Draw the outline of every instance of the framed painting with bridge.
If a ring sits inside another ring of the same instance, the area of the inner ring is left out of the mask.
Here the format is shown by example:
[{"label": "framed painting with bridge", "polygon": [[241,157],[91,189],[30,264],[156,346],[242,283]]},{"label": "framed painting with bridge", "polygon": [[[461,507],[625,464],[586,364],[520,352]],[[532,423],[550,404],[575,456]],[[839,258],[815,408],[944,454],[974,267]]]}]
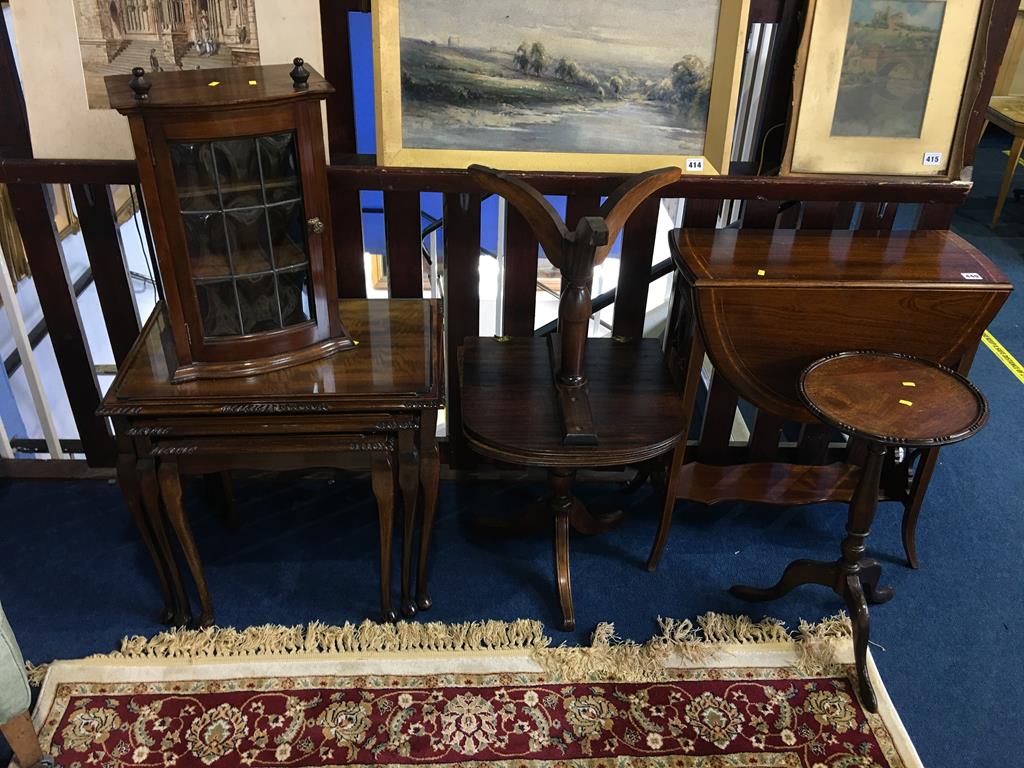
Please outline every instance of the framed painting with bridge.
[{"label": "framed painting with bridge", "polygon": [[693,173],[727,173],[746,35],[749,0],[634,0],[626,14],[618,0],[518,0],[512,3],[481,0],[471,3],[452,3],[448,0],[377,0],[372,4],[375,62],[378,161],[381,165],[454,168],[480,163],[509,170],[633,172],[674,165]]},{"label": "framed painting with bridge", "polygon": [[976,36],[982,0],[812,0],[798,57],[794,93],[794,116],[784,168],[793,173],[870,174],[943,177],[960,173],[954,155],[957,125]]}]

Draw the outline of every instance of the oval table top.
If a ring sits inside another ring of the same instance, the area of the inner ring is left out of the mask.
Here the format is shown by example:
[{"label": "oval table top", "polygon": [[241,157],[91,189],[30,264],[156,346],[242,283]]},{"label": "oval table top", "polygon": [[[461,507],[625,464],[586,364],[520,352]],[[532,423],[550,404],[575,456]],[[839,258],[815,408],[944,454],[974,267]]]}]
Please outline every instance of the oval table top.
[{"label": "oval table top", "polygon": [[864,351],[837,353],[820,359],[806,368],[800,377],[800,395],[807,407],[825,423],[847,434],[884,444],[912,447],[929,447],[954,443],[970,437],[984,425],[988,416],[988,403],[976,387],[959,374],[939,364],[904,354]]}]

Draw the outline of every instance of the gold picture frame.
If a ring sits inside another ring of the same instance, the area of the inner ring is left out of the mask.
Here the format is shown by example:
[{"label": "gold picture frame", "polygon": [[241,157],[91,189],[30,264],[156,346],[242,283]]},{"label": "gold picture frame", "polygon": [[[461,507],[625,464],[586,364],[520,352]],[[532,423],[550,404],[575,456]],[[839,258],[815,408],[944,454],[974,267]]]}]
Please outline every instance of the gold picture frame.
[{"label": "gold picture frame", "polygon": [[783,172],[794,174],[839,174],[942,177],[959,172],[953,150],[983,0],[810,0],[803,39],[798,54],[794,86],[794,105]]},{"label": "gold picture frame", "polygon": [[[386,257],[382,254],[370,254],[370,261],[371,272],[370,285],[374,290],[389,290],[389,284]],[[430,280],[430,276],[424,269],[422,272],[422,290],[428,295],[431,288]]]},{"label": "gold picture frame", "polygon": [[61,240],[80,231],[80,222],[72,207],[70,189],[69,185],[51,184],[53,195],[53,211],[54,223],[58,237]]},{"label": "gold picture frame", "polygon": [[[687,173],[713,175],[728,173],[740,80],[748,30],[749,0],[720,0],[713,52],[713,62],[705,71],[710,73],[702,154],[646,154],[641,151],[627,153],[568,151],[501,150],[488,148],[423,148],[404,144],[402,48],[400,10],[402,0],[375,0],[372,6],[378,163],[385,166],[464,168],[474,162],[510,170],[631,173],[672,165],[683,167]],[[416,45],[431,46],[427,54],[435,56],[460,45],[459,35],[440,29],[441,42],[416,40]],[[623,15],[616,11],[608,29],[628,23],[627,19],[639,19],[637,23],[658,24],[657,19],[638,13]],[[615,98],[624,101],[613,81],[623,79],[612,76],[604,85],[593,85],[605,100],[605,84],[615,89]],[[585,77],[595,78],[584,69],[579,80],[571,74],[559,76],[576,87]],[[639,108],[652,98],[653,89],[633,99]],[[580,5],[583,18],[601,17],[595,9]],[[500,79],[520,76],[512,66],[504,65],[512,74],[500,73]],[[675,18],[687,18],[686,10],[672,5]],[[511,53],[491,47],[492,56],[507,56],[512,63]],[[506,18],[511,9],[502,4],[499,18]],[[603,42],[594,40],[590,50],[600,50]],[[563,55],[557,64],[565,70],[567,58]],[[653,88],[649,79],[635,88]],[[470,12],[458,3],[459,14]],[[673,83],[677,81],[668,77],[659,84]],[[480,6],[473,4],[473,12],[478,14]],[[553,56],[550,67],[557,72]],[[461,54],[467,47],[448,54]],[[571,5],[583,0],[565,0]],[[462,30],[469,28],[463,18]],[[627,83],[636,83],[626,74]],[[524,0],[521,7],[534,1]]]},{"label": "gold picture frame", "polygon": [[[0,248],[6,261],[15,291],[22,280],[31,276],[31,270],[14,214],[13,208],[6,185],[0,183]],[[48,195],[52,195],[52,210],[54,226],[57,237],[62,240],[81,231],[80,222],[72,206],[70,189],[69,185],[51,184],[44,187]]]}]

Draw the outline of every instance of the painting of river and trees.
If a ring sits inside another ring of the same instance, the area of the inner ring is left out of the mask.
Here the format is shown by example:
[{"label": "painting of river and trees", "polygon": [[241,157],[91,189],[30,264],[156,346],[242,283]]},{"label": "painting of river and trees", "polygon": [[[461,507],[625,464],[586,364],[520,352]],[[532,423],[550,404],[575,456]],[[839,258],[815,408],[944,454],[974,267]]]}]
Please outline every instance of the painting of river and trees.
[{"label": "painting of river and trees", "polygon": [[874,136],[904,138],[920,136],[946,7],[946,0],[853,0],[831,134],[835,136]]},{"label": "painting of river and trees", "polygon": [[453,3],[449,0],[401,0],[399,10],[402,126],[403,145],[409,148],[670,155],[702,155],[704,147],[720,0],[634,0],[625,6],[618,0],[526,0]]}]

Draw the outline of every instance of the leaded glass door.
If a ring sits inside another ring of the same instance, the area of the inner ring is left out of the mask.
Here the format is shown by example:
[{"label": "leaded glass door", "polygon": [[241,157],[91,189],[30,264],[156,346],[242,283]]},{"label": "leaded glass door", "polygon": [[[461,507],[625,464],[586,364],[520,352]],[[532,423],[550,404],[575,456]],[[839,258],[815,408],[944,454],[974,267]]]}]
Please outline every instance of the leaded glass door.
[{"label": "leaded glass door", "polygon": [[330,233],[323,222],[327,206],[325,168],[303,133],[311,130],[307,119],[279,110],[263,115],[252,109],[243,116],[177,124],[169,122],[161,139],[166,151],[158,153],[158,172],[165,169],[163,203],[167,219],[177,219],[179,226],[168,228],[176,263],[177,283],[185,314],[187,341],[195,361],[228,361],[288,353],[305,345],[345,335],[327,310],[334,282]]},{"label": "leaded glass door", "polygon": [[129,82],[110,80],[111,104],[128,116],[159,267],[167,332],[163,342],[173,353],[169,374],[174,382],[256,375],[315,361],[355,345],[340,319],[323,138],[322,101],[334,90],[318,73],[302,69],[298,60],[288,65],[152,73],[152,83],[135,74]]},{"label": "leaded glass door", "polygon": [[278,330],[316,320],[311,294],[305,218],[294,131],[269,135],[208,141],[168,142],[203,337],[208,338],[238,336]]}]

